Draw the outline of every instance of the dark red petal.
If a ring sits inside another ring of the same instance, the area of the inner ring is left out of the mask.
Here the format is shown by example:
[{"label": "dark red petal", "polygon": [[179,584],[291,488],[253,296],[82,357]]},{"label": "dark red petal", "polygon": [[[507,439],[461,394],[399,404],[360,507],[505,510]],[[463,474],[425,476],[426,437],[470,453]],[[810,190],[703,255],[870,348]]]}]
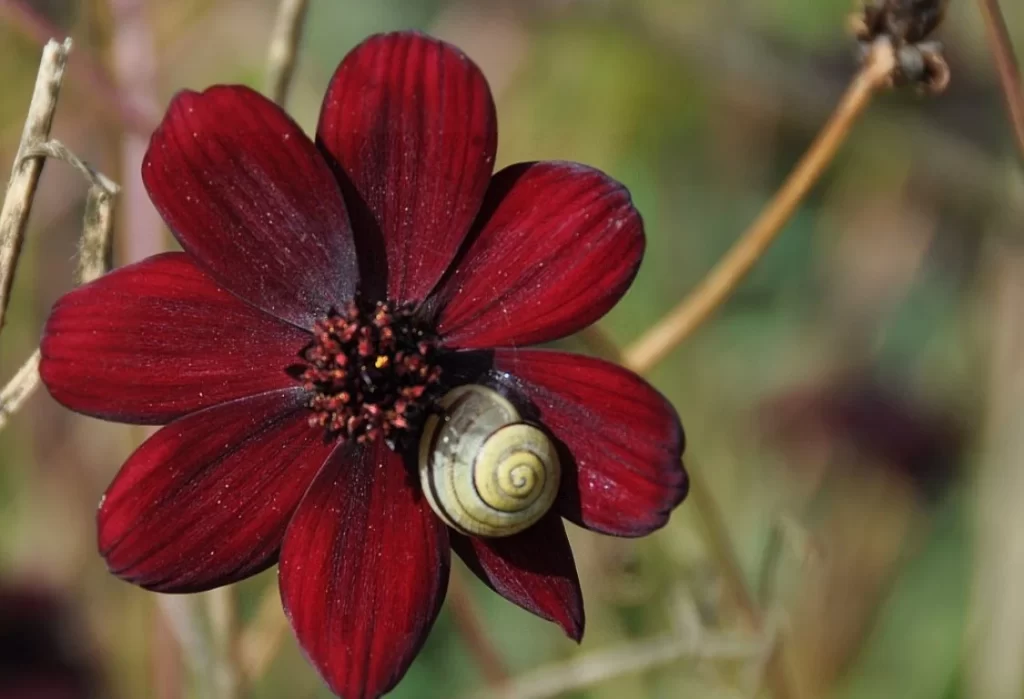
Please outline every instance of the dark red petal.
[{"label": "dark red petal", "polygon": [[162,424],[188,413],[232,399],[297,385],[284,369],[296,361],[296,354],[309,340],[311,335],[249,306],[221,288],[184,253],[166,253],[117,270],[60,298],[46,323],[41,348],[40,375],[53,397],[68,408],[97,417],[130,423]]},{"label": "dark red petal", "polygon": [[188,415],[155,433],[128,459],[105,494],[98,513],[99,547],[112,573],[141,586],[164,592],[198,591],[240,580],[274,563],[289,518],[319,468],[324,464],[333,445],[324,442],[322,428],[309,426],[303,391],[295,389],[246,398]]},{"label": "dark red petal", "polygon": [[469,247],[437,295],[442,306],[438,329],[449,347],[470,348],[533,344],[553,340],[580,330],[604,315],[625,293],[636,274],[645,246],[642,222],[625,187],[596,170],[572,163],[543,162],[513,166],[498,173],[494,178]]},{"label": "dark red petal", "polygon": [[684,441],[682,428],[676,411],[660,393],[632,372],[604,361],[576,355],[539,350],[495,350],[494,370],[508,373],[511,388],[533,404],[538,418],[564,446],[563,473],[557,506],[563,516],[584,527],[607,534],[623,536],[642,536],[666,524],[671,511],[686,495],[689,481],[680,462]]},{"label": "dark red petal", "polygon": [[405,32],[370,37],[347,55],[332,79],[323,104],[317,133],[319,143],[336,161],[355,226],[364,280],[364,292],[379,296],[386,292],[389,298],[398,302],[423,300],[448,267],[478,211],[492,172],[497,140],[496,113],[488,85],[478,67],[455,47],[420,34]]},{"label": "dark red petal", "polygon": [[573,556],[562,521],[556,513],[550,511],[547,516],[525,531],[508,537],[494,538],[467,537],[450,531],[452,547],[472,571],[486,584],[505,598],[524,609],[559,625],[569,637],[580,642],[584,628],[584,612],[582,596]]},{"label": "dark red petal", "polygon": [[184,91],[175,96],[160,127],[154,132],[141,171],[149,195],[182,246],[227,289],[275,316],[307,329],[332,306],[352,297],[359,279],[349,220],[337,182],[313,143],[280,108],[251,89],[241,86],[215,86],[201,93]]},{"label": "dark red petal", "polygon": [[447,587],[450,553],[447,529],[411,484],[402,458],[378,440],[370,446],[339,449],[310,486],[289,526],[282,546],[279,573],[283,603],[301,647],[334,692],[347,699],[381,696],[401,679],[423,643],[437,615]]}]

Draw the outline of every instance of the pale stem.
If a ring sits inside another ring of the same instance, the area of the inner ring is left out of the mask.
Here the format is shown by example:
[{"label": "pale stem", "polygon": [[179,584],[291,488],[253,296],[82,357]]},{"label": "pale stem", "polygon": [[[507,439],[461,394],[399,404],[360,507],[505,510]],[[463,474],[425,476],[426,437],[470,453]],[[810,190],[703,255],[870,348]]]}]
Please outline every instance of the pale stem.
[{"label": "pale stem", "polygon": [[779,234],[846,140],[852,128],[879,90],[889,85],[895,64],[895,56],[890,40],[882,38],[875,43],[863,67],[854,78],[831,117],[791,174],[762,212],[735,244],[704,278],[693,292],[685,298],[665,317],[623,351],[624,362],[640,374],[648,371],[680,344],[725,302]]},{"label": "pale stem", "polygon": [[266,93],[271,99],[279,104],[284,104],[294,71],[298,48],[308,7],[308,0],[282,0],[279,5],[268,50]]},{"label": "pale stem", "polygon": [[[78,261],[75,273],[76,283],[86,283],[100,276],[108,270],[110,265],[110,253],[113,236],[113,202],[118,188],[107,180],[109,187],[94,183],[88,191],[84,218],[83,233],[80,239]],[[41,355],[37,348],[16,374],[0,392],[0,429],[4,428],[10,416],[17,412],[39,385],[40,379],[38,371]]]},{"label": "pale stem", "polygon": [[[107,177],[97,172],[58,141],[53,140],[34,144],[22,150],[14,167],[16,173],[22,163],[33,161],[42,161],[48,157],[65,161],[84,175],[90,186],[87,195],[82,235],[80,241],[78,262],[75,273],[75,283],[85,283],[99,277],[109,269],[110,263],[109,259],[113,235],[113,201],[119,190],[118,186]],[[10,416],[18,410],[32,394],[39,385],[38,369],[41,357],[38,348],[0,392],[0,430],[5,426]]]},{"label": "pale stem", "polygon": [[453,620],[469,651],[483,674],[487,684],[493,687],[508,681],[510,674],[500,653],[494,646],[480,621],[480,615],[469,587],[465,581],[463,571],[454,568],[451,573],[447,597],[449,608],[453,616]]},{"label": "pale stem", "polygon": [[[1019,661],[1024,654],[1024,598],[1020,593],[1020,582],[1024,575],[1024,508],[1020,507],[1024,492],[1024,435],[1019,418],[1024,410],[1024,324],[1020,315],[1024,297],[1024,256],[1016,244],[993,243],[982,275],[990,288],[984,300],[990,336],[988,386],[983,437],[978,468],[972,480],[975,544],[972,554],[972,585],[967,648],[968,656],[964,696],[991,699],[1020,699],[1024,694],[1024,665]],[[1017,221],[1007,222],[1007,233],[1017,229]]]},{"label": "pale stem", "polygon": [[254,685],[267,671],[289,628],[288,622],[282,610],[280,595],[275,585],[265,591],[259,605],[256,617],[246,628],[242,634],[239,642],[241,662],[246,682],[250,686]]},{"label": "pale stem", "polygon": [[18,260],[22,247],[34,196],[44,163],[42,158],[24,158],[26,151],[48,139],[69,54],[72,45],[71,38],[61,43],[50,40],[44,48],[36,82],[7,190],[0,213],[0,330],[2,330]]},{"label": "pale stem", "polygon": [[[210,650],[206,639],[200,628],[196,606],[196,596],[188,595],[155,595],[157,605],[167,624],[168,628],[180,647],[188,665],[195,676],[201,679],[205,687],[214,687],[215,681],[206,679],[215,674],[210,658]],[[215,695],[209,695],[209,699],[219,699]]]},{"label": "pale stem", "polygon": [[233,586],[223,586],[207,592],[204,596],[207,606],[207,613],[210,621],[213,646],[216,662],[213,668],[213,685],[216,689],[214,696],[218,699],[240,699],[243,695],[243,679],[239,646],[239,628],[236,603]]},{"label": "pale stem", "polygon": [[40,350],[36,349],[29,358],[9,381],[0,392],[0,429],[4,428],[11,416],[19,410],[35,391],[40,382],[38,370],[41,358]]},{"label": "pale stem", "polygon": [[506,686],[490,690],[483,696],[501,699],[547,699],[596,685],[615,677],[645,672],[675,663],[683,659],[744,662],[756,660],[765,655],[770,639],[735,636],[719,636],[701,633],[685,636],[669,633],[618,647],[594,652],[522,675]]},{"label": "pale stem", "polygon": [[1012,127],[1022,156],[1024,156],[1024,89],[1021,82],[1021,75],[1007,27],[999,5],[998,0],[978,0],[979,7],[983,16],[989,43],[991,47],[996,68],[1004,95]]}]

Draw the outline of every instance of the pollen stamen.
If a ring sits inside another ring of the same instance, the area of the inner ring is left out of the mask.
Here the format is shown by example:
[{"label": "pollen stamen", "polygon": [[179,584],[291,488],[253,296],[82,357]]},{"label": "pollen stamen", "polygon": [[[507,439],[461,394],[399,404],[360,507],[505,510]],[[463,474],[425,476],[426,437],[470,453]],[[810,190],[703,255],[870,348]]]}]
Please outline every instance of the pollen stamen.
[{"label": "pollen stamen", "polygon": [[440,368],[436,364],[436,341],[416,322],[408,309],[379,303],[365,313],[354,300],[340,311],[332,308],[326,317],[315,323],[312,340],[299,354],[303,362],[288,369],[311,395],[308,405],[312,413],[309,419],[310,425],[324,428],[329,438],[366,443],[382,437],[391,445],[421,421],[427,404],[439,389]]}]

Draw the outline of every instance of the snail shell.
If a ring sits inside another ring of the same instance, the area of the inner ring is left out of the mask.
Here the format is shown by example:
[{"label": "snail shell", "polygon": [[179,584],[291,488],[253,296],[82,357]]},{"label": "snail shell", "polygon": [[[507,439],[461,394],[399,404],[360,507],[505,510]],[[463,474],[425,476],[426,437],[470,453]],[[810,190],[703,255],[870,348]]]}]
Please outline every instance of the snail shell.
[{"label": "snail shell", "polygon": [[471,536],[498,537],[515,534],[534,524],[551,508],[559,488],[560,466],[556,448],[550,437],[539,427],[522,421],[520,414],[508,400],[490,388],[472,384],[453,389],[440,400],[442,414],[428,417],[420,443],[419,468],[422,490],[432,508],[452,528]]}]

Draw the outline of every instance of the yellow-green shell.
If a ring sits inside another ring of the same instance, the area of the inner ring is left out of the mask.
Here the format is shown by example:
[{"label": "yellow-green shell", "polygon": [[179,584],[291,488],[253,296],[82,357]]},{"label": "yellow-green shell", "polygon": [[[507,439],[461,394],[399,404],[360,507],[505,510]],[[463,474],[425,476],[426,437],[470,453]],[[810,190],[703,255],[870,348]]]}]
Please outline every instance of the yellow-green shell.
[{"label": "yellow-green shell", "polygon": [[452,390],[441,401],[442,415],[427,418],[420,443],[419,468],[423,492],[434,511],[454,529],[473,536],[498,537],[518,533],[538,521],[551,507],[557,494],[560,480],[560,467],[557,452],[551,438],[539,427],[522,421],[520,414],[508,400],[492,389],[478,385],[465,385]]}]

